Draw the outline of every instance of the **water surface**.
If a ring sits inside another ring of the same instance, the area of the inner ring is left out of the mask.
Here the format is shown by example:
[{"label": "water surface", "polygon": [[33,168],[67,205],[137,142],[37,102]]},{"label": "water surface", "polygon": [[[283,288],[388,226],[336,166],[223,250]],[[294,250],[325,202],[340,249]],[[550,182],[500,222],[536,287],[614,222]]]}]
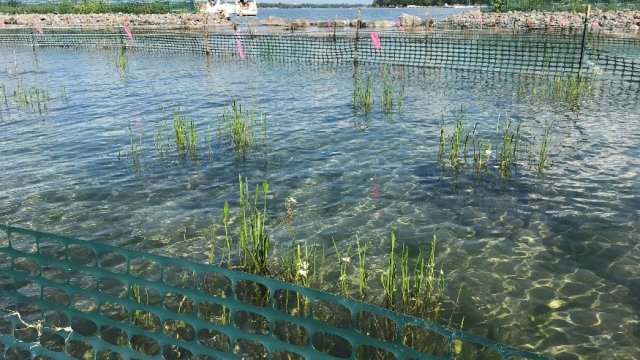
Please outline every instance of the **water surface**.
[{"label": "water surface", "polygon": [[[451,298],[463,287],[460,310],[469,331],[561,358],[640,359],[640,246],[638,242],[640,211],[640,129],[636,112],[639,96],[638,84],[598,82],[594,96],[572,103],[517,96],[521,78],[513,75],[426,69],[361,67],[355,71],[351,65],[289,64],[208,60],[194,55],[130,53],[125,76],[115,67],[116,50],[37,49],[5,47],[0,53],[0,85],[6,86],[7,106],[0,97],[0,168],[2,172],[0,222],[4,223],[204,262],[208,260],[209,230],[221,237],[221,211],[224,201],[237,199],[237,175],[246,176],[253,185],[267,178],[271,184],[270,211],[274,225],[284,219],[286,198],[296,199],[292,227],[278,226],[270,230],[278,252],[294,239],[324,246],[355,244],[356,237],[373,244],[369,261],[379,268],[386,264],[386,241],[391,231],[416,254],[418,248],[426,249],[433,234],[438,237],[438,259],[443,265]],[[553,124],[549,158],[554,162],[539,175],[529,157],[535,157],[534,144],[508,178],[500,178],[494,169],[482,176],[470,169],[457,173],[438,164],[439,133],[443,116],[449,123],[462,105],[469,124],[488,136],[495,132],[498,119],[505,116],[522,125],[523,143],[538,144],[543,127]],[[215,135],[219,116],[234,100],[267,115],[266,145],[241,162]],[[172,152],[161,158],[154,146],[154,135],[177,107],[198,126],[199,145],[197,162]],[[371,115],[354,115],[352,101],[354,78],[363,79],[370,75],[374,80],[374,105]],[[19,87],[46,89],[50,96],[45,112],[18,106],[12,92]],[[405,89],[401,108],[386,116],[379,103],[384,77],[394,84],[395,93]],[[143,149],[132,155],[129,126],[135,139],[141,139]]]}]

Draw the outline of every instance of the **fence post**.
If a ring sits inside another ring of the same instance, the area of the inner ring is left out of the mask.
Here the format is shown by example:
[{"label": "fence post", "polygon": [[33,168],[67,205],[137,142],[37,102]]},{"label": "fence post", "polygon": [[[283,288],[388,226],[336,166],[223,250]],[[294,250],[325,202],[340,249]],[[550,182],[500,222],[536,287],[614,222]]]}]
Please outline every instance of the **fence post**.
[{"label": "fence post", "polygon": [[588,29],[588,20],[590,16],[590,11],[591,7],[590,3],[587,7],[585,14],[584,26],[583,30],[581,48],[579,65],[578,72],[578,79],[582,79],[582,70],[583,66],[585,49],[586,41],[586,37]]},{"label": "fence post", "polygon": [[358,49],[359,35],[359,31],[361,24],[361,8],[358,8],[357,15],[356,26],[356,30],[354,48],[354,65],[357,65],[358,61]]},{"label": "fence post", "polygon": [[204,51],[207,56],[211,54],[210,47],[209,48],[208,33],[209,33],[208,28],[208,14],[204,13],[204,18],[205,16],[204,23]]}]

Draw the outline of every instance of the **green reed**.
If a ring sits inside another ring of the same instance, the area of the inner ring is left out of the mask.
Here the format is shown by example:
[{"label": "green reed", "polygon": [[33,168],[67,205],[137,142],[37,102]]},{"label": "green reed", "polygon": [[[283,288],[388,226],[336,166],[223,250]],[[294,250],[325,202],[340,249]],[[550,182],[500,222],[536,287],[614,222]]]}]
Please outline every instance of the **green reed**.
[{"label": "green reed", "polygon": [[358,78],[354,78],[353,99],[353,110],[355,114],[359,114],[364,115],[369,114],[372,110],[374,100],[373,99],[373,83],[372,76],[368,75],[366,79],[362,80]]},{"label": "green reed", "polygon": [[197,131],[195,123],[186,116],[182,114],[180,108],[176,106],[173,113],[173,125],[176,147],[178,154],[183,155],[189,154],[194,161],[198,159],[197,144]]},{"label": "green reed", "polygon": [[1,87],[2,93],[2,98],[4,102],[4,107],[7,109],[9,109],[9,106],[6,93],[6,89],[4,84],[1,84],[0,89]]},{"label": "green reed", "polygon": [[[510,118],[507,117],[503,123],[499,117],[496,131],[497,130],[501,140],[500,147],[496,146],[498,167],[501,176],[505,177],[510,174],[511,165],[513,164],[516,157],[517,146],[519,137],[521,124],[516,125],[514,131],[513,127],[513,123]],[[499,128],[502,124],[502,129]]]},{"label": "green reed", "polygon": [[115,60],[115,63],[116,67],[119,71],[121,76],[125,75],[128,64],[127,50],[126,45],[122,42],[122,38],[121,41],[120,51],[118,55]]},{"label": "green reed", "polygon": [[137,139],[134,135],[133,129],[130,120],[127,124],[128,134],[129,134],[130,142],[131,155],[134,165],[134,169],[140,170],[141,168],[140,156],[143,148],[142,137],[141,133]]},{"label": "green reed", "polygon": [[570,105],[582,100],[594,98],[595,94],[595,79],[587,77],[582,77],[578,75],[572,75],[568,76],[544,77],[519,78],[515,94],[515,99],[523,99],[527,97],[533,101],[546,101],[550,100],[568,104]]},{"label": "green reed", "polygon": [[541,174],[549,163],[549,151],[551,136],[551,132],[554,125],[553,123],[546,123],[542,133],[542,137],[540,142],[537,159],[535,164],[538,174]]},{"label": "green reed", "polygon": [[459,112],[454,112],[454,124],[451,136],[447,136],[445,128],[445,123],[444,114],[442,117],[440,130],[439,151],[438,158],[442,163],[447,156],[447,149],[450,164],[455,169],[460,168],[466,161],[466,153],[469,137],[469,132],[465,132],[465,128],[464,124],[466,120],[465,112],[463,107],[461,107]]},{"label": "green reed", "polygon": [[[256,144],[256,128],[258,120],[254,109],[248,109],[240,104],[233,102],[230,108],[224,107],[223,114],[219,117],[218,126],[218,138],[227,142],[237,156],[244,159],[249,152]],[[266,146],[266,141],[267,123],[266,114],[260,114],[260,124],[263,142]]]},{"label": "green reed", "polygon": [[[335,240],[328,260],[324,247],[311,248],[297,241],[277,252],[273,251],[267,231],[273,229],[267,218],[268,182],[263,182],[262,190],[257,184],[252,196],[249,190],[248,181],[239,176],[239,208],[234,211],[226,201],[222,213],[222,226],[224,230],[224,238],[221,252],[216,251],[215,237],[211,239],[210,264],[216,263],[216,256],[229,267],[238,267],[250,272],[279,279],[303,286],[336,293],[346,297],[354,297],[364,301],[370,301],[390,309],[436,322],[444,315],[456,311],[460,295],[451,307],[445,300],[444,271],[436,262],[436,236],[432,238],[429,252],[419,250],[417,256],[412,256],[407,245],[398,243],[392,231],[388,239],[389,249],[387,267],[381,270],[372,269],[367,259],[370,246],[356,236],[356,252],[352,255],[351,246],[342,249]],[[359,330],[367,332],[378,338],[394,340],[396,334],[396,325],[388,319],[372,314],[362,314],[356,320]],[[438,354],[446,354],[447,345],[438,335],[409,327],[403,334],[403,343],[416,348],[427,348]],[[276,298],[278,309],[294,316],[308,316],[312,306],[305,297],[293,292],[286,291]],[[292,329],[282,329],[284,337],[294,343],[302,340],[306,335]],[[246,294],[261,303],[265,294],[262,289],[249,288]],[[379,273],[381,288],[371,288],[368,275],[374,272]],[[380,352],[360,349],[358,355],[367,358],[383,358]],[[336,276],[338,281],[325,282],[324,278],[327,271]],[[314,311],[314,317],[320,318],[339,315]],[[337,265],[328,270],[326,263]],[[357,290],[349,285],[357,282]],[[449,323],[453,323],[453,315],[449,315]],[[279,224],[284,223],[288,215],[284,213],[284,219]],[[357,264],[351,261],[357,255]],[[352,319],[347,317],[346,322],[351,323]]]},{"label": "green reed", "polygon": [[393,111],[394,97],[394,86],[392,82],[385,81],[383,85],[383,89],[381,102],[382,106],[383,112],[388,115]]}]

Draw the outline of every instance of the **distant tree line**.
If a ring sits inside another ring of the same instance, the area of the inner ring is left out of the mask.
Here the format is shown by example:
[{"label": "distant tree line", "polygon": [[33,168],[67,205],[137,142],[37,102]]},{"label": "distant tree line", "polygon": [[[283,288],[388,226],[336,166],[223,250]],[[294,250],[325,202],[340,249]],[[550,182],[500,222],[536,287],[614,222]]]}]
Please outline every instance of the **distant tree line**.
[{"label": "distant tree line", "polygon": [[362,7],[362,5],[352,4],[327,4],[319,3],[315,4],[307,3],[300,4],[282,3],[266,3],[260,2],[258,7],[267,8],[345,8]]},{"label": "distant tree line", "polygon": [[491,1],[479,0],[373,0],[373,7],[405,7],[409,5],[422,6],[443,6],[446,4],[452,5],[456,4],[467,5],[482,5],[490,2]]}]

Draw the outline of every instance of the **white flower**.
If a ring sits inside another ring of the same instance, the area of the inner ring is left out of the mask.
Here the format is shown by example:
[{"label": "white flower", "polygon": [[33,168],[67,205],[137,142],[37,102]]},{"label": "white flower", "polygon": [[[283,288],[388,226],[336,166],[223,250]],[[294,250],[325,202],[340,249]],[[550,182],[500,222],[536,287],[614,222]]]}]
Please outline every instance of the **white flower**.
[{"label": "white flower", "polygon": [[298,274],[301,276],[306,278],[308,274],[309,263],[306,261],[301,261],[298,265]]}]

